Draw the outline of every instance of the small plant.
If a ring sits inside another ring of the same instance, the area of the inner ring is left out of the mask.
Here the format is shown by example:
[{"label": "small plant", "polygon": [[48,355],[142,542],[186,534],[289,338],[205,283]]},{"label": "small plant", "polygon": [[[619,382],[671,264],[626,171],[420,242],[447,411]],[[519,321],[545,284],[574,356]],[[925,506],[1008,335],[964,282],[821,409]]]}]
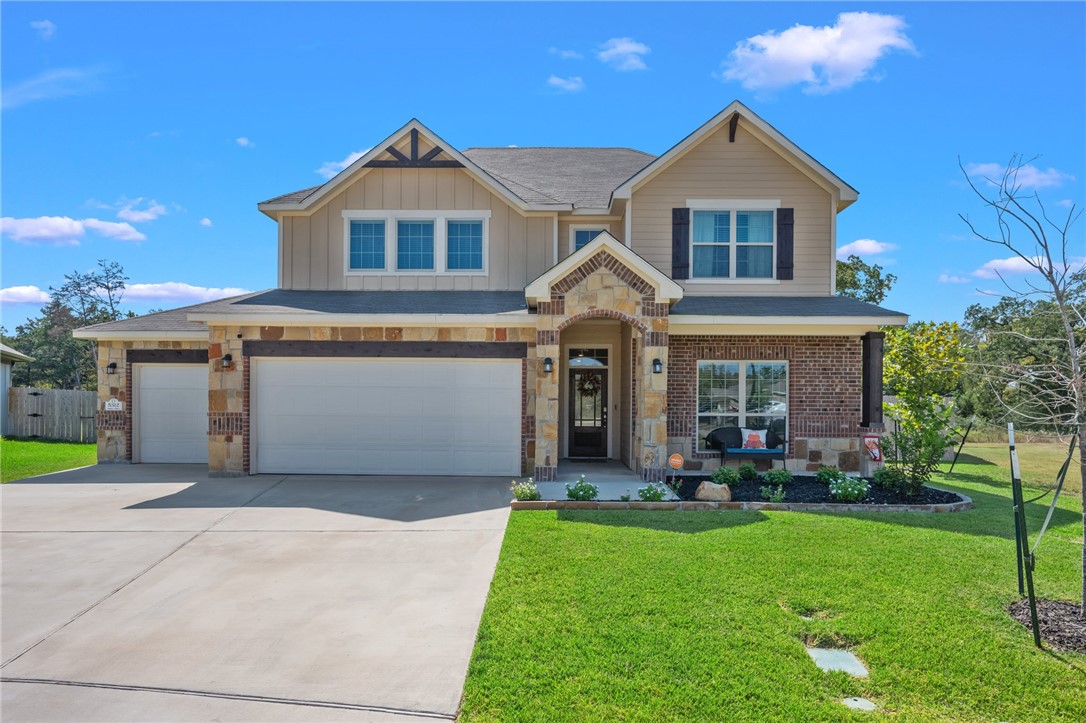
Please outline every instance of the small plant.
[{"label": "small plant", "polygon": [[535,501],[541,499],[541,494],[530,476],[527,481],[522,482],[512,481],[511,490],[518,501]]},{"label": "small plant", "polygon": [[907,494],[910,484],[905,472],[899,468],[893,467],[881,467],[874,472],[873,477],[876,484],[885,489],[896,491],[903,494]]},{"label": "small plant", "polygon": [[738,471],[738,478],[745,481],[755,481],[759,479],[759,476],[753,464],[746,463],[739,466]]},{"label": "small plant", "polygon": [[733,485],[737,483],[739,479],[739,475],[737,471],[726,466],[722,466],[713,471],[711,478],[714,483],[720,485]]},{"label": "small plant", "polygon": [[779,503],[784,501],[785,497],[785,492],[783,486],[778,485],[775,490],[772,486],[767,485],[760,488],[760,493],[762,498],[773,503]]},{"label": "small plant", "polygon": [[780,486],[793,482],[793,476],[790,471],[784,468],[778,468],[767,471],[764,476],[765,481],[772,485]]},{"label": "small plant", "polygon": [[599,492],[598,487],[586,481],[585,475],[581,475],[577,483],[571,485],[567,483],[565,486],[568,499],[576,501],[589,501],[597,499]]},{"label": "small plant", "polygon": [[840,471],[837,467],[833,466],[822,465],[816,473],[816,479],[823,484],[829,484],[844,477],[844,473]]},{"label": "small plant", "polygon": [[667,497],[668,489],[662,481],[655,483],[649,483],[646,487],[638,488],[638,495],[641,501],[652,502],[658,502],[662,501]]},{"label": "small plant", "polygon": [[841,476],[829,483],[829,489],[832,496],[839,501],[850,502],[862,501],[867,495],[870,489],[869,483],[864,479],[857,477],[848,477],[841,474]]},{"label": "small plant", "polygon": [[620,501],[627,502],[631,501],[631,494],[627,493],[620,496]]}]

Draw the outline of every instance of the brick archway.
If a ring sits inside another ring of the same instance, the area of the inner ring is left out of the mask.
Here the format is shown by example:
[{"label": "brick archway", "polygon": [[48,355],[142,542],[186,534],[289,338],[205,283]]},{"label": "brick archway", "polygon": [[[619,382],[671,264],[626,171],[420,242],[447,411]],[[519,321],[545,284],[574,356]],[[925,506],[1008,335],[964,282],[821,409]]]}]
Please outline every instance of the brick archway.
[{"label": "brick archway", "polygon": [[557,326],[556,331],[561,332],[575,323],[586,319],[599,318],[604,318],[618,320],[626,323],[643,333],[649,332],[650,328],[640,319],[624,313],[607,309],[592,309],[576,314],[568,318]]}]

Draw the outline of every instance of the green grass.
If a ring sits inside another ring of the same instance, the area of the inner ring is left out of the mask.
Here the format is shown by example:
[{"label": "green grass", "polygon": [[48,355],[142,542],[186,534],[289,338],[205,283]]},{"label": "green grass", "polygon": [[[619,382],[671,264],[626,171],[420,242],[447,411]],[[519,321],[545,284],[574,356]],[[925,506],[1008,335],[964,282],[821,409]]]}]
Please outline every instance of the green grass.
[{"label": "green grass", "polygon": [[[1068,447],[1067,443],[1034,442],[1016,445],[1018,451],[1020,467],[1023,478],[1026,483],[1046,488],[1054,484],[1060,468],[1066,459]],[[1001,475],[1001,479],[1009,480],[1010,462],[1007,442],[977,443],[966,442],[958,463],[967,462],[998,467],[1001,472],[993,471],[993,475]],[[1082,487],[1082,480],[1077,449],[1065,482],[1065,493],[1079,494]]]},{"label": "green grass", "polygon": [[[1017,594],[1008,485],[989,463],[960,461],[954,475],[941,475],[936,482],[972,496],[977,509],[953,514],[851,514],[767,512],[513,512],[469,669],[461,715],[463,721],[533,720],[550,721],[870,720],[899,715],[904,720],[1086,720],[1086,656],[1033,648],[1030,632],[1003,612]],[[1038,553],[1037,588],[1040,596],[1078,602],[1082,546],[1081,508],[1075,496],[1064,497]],[[804,641],[849,646],[872,670],[867,679],[819,672],[804,651]],[[852,713],[838,702],[854,694],[877,702],[879,714]],[[1027,516],[1035,532],[1045,511],[1043,502],[1031,505]]]},{"label": "green grass", "polygon": [[14,439],[5,437],[0,440],[0,481],[7,482],[42,474],[95,464],[96,460],[96,445],[45,440]]}]

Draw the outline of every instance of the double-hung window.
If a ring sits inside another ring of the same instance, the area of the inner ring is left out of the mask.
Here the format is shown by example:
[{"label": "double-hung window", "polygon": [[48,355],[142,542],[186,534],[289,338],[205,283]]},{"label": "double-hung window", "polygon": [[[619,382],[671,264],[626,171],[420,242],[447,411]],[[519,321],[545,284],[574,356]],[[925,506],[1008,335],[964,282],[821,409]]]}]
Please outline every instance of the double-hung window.
[{"label": "double-hung window", "polygon": [[483,270],[483,222],[479,220],[448,220],[447,225],[447,260],[446,269],[451,270],[464,270],[479,271]]},{"label": "double-hung window", "polygon": [[698,360],[697,365],[697,433],[699,450],[706,450],[705,436],[718,427],[731,426],[750,429],[768,429],[772,426],[781,428],[781,436],[786,436],[789,403],[788,398],[788,364],[783,361],[730,361]]},{"label": "double-hung window", "polygon": [[744,208],[693,209],[691,228],[692,260],[692,278],[700,279],[774,279],[776,210],[745,209]]},{"label": "double-hung window", "polygon": [[385,220],[351,220],[349,226],[349,269],[354,270],[385,270]]},{"label": "double-hung window", "polygon": [[397,224],[397,270],[419,270],[430,271],[434,270],[434,222],[430,220],[421,221],[411,220],[399,220]]}]

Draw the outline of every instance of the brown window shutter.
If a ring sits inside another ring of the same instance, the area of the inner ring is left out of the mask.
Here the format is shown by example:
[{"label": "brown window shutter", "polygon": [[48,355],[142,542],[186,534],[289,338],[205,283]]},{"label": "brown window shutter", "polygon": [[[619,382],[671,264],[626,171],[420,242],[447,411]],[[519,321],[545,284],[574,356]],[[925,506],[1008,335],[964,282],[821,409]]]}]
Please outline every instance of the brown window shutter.
[{"label": "brown window shutter", "polygon": [[794,208],[778,208],[777,213],[777,280],[793,280],[794,234]]},{"label": "brown window shutter", "polygon": [[690,275],[690,208],[674,208],[672,214],[672,279],[688,279]]}]

